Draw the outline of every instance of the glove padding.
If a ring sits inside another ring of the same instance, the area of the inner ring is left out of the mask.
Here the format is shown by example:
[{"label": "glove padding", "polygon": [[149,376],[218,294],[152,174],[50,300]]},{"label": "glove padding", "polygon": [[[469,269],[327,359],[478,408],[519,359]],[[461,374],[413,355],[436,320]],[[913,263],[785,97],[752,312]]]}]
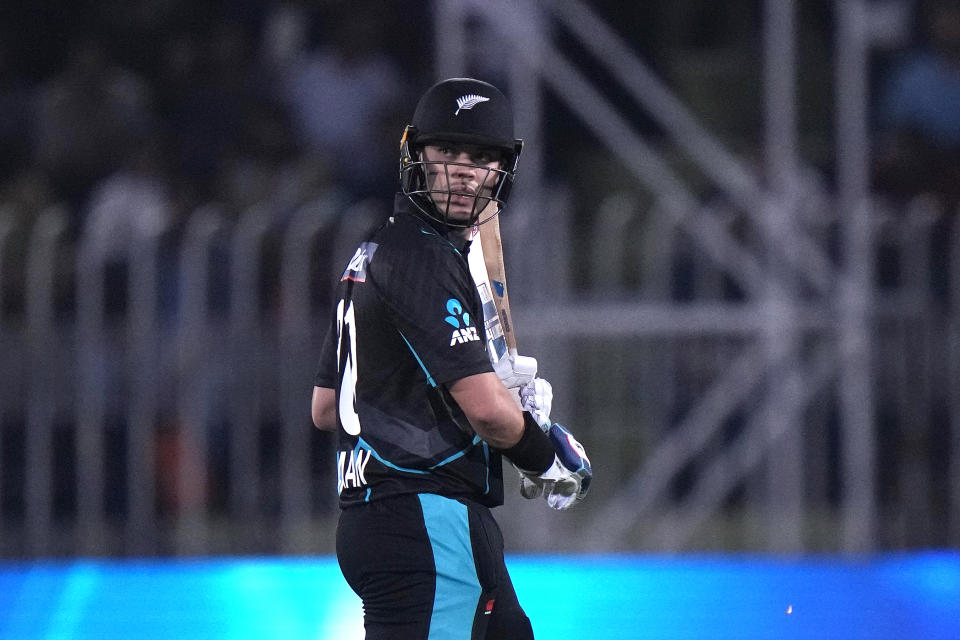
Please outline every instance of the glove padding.
[{"label": "glove padding", "polygon": [[520,388],[520,394],[521,408],[531,414],[541,429],[548,433],[551,425],[549,417],[552,405],[552,385],[543,378],[534,378]]},{"label": "glove padding", "polygon": [[553,464],[542,474],[536,475],[520,470],[521,487],[520,492],[524,498],[531,499],[544,495],[549,506],[556,510],[566,510],[584,499],[588,491],[592,478],[592,467],[583,447],[569,431],[561,425],[555,423],[549,427],[548,433],[556,452]]},{"label": "glove padding", "polygon": [[527,384],[533,380],[536,374],[538,364],[536,358],[511,354],[505,355],[493,364],[493,368],[506,388],[511,389],[517,388]]}]

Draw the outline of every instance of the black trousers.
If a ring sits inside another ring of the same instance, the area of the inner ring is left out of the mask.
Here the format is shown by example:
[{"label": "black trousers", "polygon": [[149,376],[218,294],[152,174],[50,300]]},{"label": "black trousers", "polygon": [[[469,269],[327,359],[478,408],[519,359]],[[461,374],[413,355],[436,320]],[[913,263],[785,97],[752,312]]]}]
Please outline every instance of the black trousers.
[{"label": "black trousers", "polygon": [[345,509],[341,512],[337,530],[336,548],[340,568],[349,585],[362,599],[367,640],[533,640],[532,626],[520,605],[504,562],[502,533],[487,507],[431,494],[413,494],[389,498]]}]

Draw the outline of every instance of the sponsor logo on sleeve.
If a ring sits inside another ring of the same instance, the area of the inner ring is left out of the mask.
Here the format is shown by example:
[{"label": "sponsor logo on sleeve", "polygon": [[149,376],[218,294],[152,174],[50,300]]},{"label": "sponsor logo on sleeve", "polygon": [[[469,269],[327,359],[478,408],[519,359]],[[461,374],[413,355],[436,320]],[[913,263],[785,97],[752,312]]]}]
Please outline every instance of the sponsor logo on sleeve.
[{"label": "sponsor logo on sleeve", "polygon": [[454,328],[450,340],[449,347],[470,342],[479,341],[479,335],[471,317],[468,312],[464,310],[463,305],[459,300],[452,298],[446,302],[446,310],[448,315],[443,319]]}]

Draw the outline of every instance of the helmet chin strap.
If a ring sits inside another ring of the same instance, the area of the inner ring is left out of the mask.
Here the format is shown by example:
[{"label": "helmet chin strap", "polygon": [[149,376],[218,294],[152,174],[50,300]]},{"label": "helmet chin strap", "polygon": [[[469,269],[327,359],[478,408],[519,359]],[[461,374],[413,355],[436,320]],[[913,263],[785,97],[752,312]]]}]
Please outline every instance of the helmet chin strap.
[{"label": "helmet chin strap", "polygon": [[[441,208],[428,196],[421,194],[417,197],[411,197],[410,200],[423,215],[451,229],[468,229],[487,222],[497,216],[500,211],[499,205],[492,199],[478,195],[474,196],[474,206],[468,219],[463,221],[451,219],[449,215],[449,199],[446,207]],[[477,203],[484,199],[487,203],[477,212]],[[485,216],[485,212],[492,208],[493,212]]]}]

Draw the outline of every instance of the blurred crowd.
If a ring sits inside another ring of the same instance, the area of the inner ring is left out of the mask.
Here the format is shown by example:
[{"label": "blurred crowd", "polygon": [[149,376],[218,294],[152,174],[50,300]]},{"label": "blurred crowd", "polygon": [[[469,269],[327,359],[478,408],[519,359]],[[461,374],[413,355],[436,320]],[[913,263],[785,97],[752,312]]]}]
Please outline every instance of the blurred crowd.
[{"label": "blurred crowd", "polygon": [[936,196],[939,205],[952,214],[960,204],[960,0],[929,0],[917,4],[911,41],[908,46],[885,56],[880,60],[875,105],[876,144],[875,163],[875,188],[901,201],[921,193]]},{"label": "blurred crowd", "polygon": [[[176,217],[214,199],[233,212],[268,196],[277,201],[303,201],[334,186],[352,196],[389,198],[394,186],[395,143],[414,100],[434,78],[431,2],[396,4],[374,1],[245,0],[237,1],[140,0],[66,3],[59,0],[10,0],[0,11],[0,203],[26,216],[53,202],[66,203],[76,223],[99,210],[103,216],[132,199],[143,209]],[[960,197],[960,8],[959,0],[901,0],[915,22],[903,46],[876,54],[873,92],[876,189],[900,197],[931,190],[953,208]],[[731,77],[731,73],[759,75],[759,68],[749,69],[758,52],[763,3],[746,1],[721,5],[697,0],[681,0],[683,12],[662,1],[628,9],[606,0],[594,5],[726,143],[752,154],[762,126],[755,82]],[[807,139],[829,137],[829,64],[832,3],[816,0],[799,5],[802,125]],[[593,148],[575,123],[548,120],[547,126],[565,132],[559,144],[548,134],[545,148],[566,170],[582,172],[583,149]],[[804,149],[813,165],[824,166],[826,155],[813,144]],[[717,61],[738,48],[745,55],[724,71]],[[154,212],[128,224],[158,224]],[[627,114],[651,131],[642,113]],[[721,85],[740,89],[709,94]]]},{"label": "blurred crowd", "polygon": [[159,215],[181,217],[202,203],[216,201],[232,212],[268,196],[277,201],[301,201],[333,185],[353,195],[392,195],[396,142],[411,98],[432,76],[421,63],[423,39],[412,30],[422,23],[420,2],[404,8],[410,24],[395,24],[376,1],[312,3],[306,0],[245,0],[241,1],[137,0],[68,3],[55,0],[11,1],[0,8],[0,168],[0,201],[26,217],[54,202],[65,204],[77,226],[88,216],[106,216],[132,202],[145,214],[121,224],[170,224]]}]

